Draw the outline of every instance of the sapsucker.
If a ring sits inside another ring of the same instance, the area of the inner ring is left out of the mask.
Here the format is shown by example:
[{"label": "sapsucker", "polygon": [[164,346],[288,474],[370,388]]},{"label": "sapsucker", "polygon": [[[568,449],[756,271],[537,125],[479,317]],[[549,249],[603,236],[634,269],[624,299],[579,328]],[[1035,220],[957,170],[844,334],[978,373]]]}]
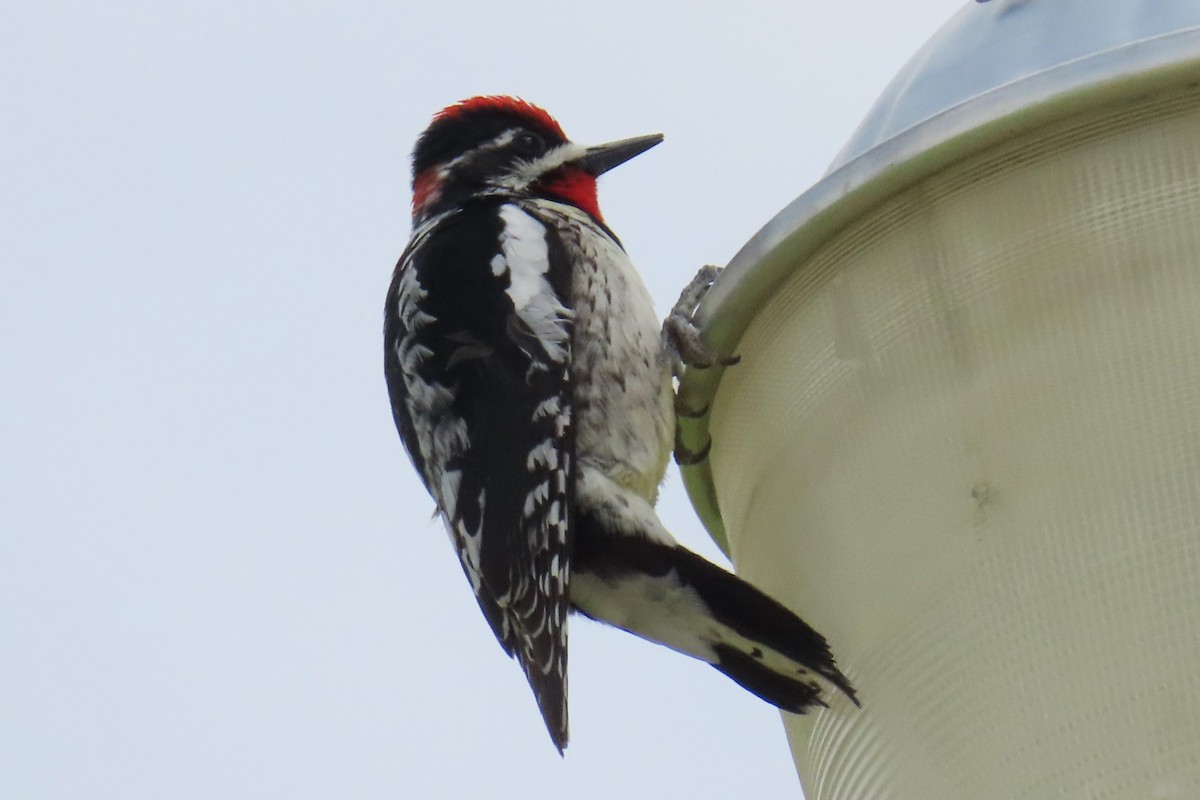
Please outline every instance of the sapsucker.
[{"label": "sapsucker", "polygon": [[691,322],[691,314],[717,271],[702,270],[660,330],[649,293],[597,206],[596,177],[661,142],[659,134],[588,147],[572,143],[545,110],[515,98],[490,96],[469,99],[442,110],[418,139],[413,156],[413,231],[393,275],[385,306],[385,371],[395,422],[409,455],[438,509],[481,608],[503,649],[521,663],[557,749],[567,745],[567,617],[572,610],[710,663],[750,691],[784,710],[800,713],[822,702],[822,682],[855,697],[821,636],[781,604],[742,580],[681,547],[656,517],[654,504],[672,448],[674,427],[672,370],[682,362],[704,367],[715,360]]}]

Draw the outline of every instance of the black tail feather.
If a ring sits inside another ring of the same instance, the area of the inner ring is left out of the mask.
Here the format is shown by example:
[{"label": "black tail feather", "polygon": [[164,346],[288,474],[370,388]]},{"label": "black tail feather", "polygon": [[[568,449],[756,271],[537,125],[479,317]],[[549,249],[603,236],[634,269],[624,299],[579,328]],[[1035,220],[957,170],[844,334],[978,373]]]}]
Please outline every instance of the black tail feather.
[{"label": "black tail feather", "polygon": [[656,541],[643,537],[606,534],[588,514],[579,516],[575,561],[577,570],[610,579],[639,574],[663,577],[674,570],[681,584],[691,587],[708,609],[714,620],[743,638],[772,651],[801,666],[791,675],[768,666],[759,647],[748,653],[728,642],[713,642],[719,661],[713,665],[752,693],[783,709],[796,712],[823,703],[820,699],[820,685],[812,679],[818,675],[839,688],[854,704],[859,705],[853,686],[836,665],[829,646],[824,637],[780,603],[747,582],[678,545]]},{"label": "black tail feather", "polygon": [[717,645],[716,650],[720,660],[713,666],[747,690],[769,703],[785,711],[801,714],[816,706],[828,707],[821,697],[821,687],[815,681],[789,677],[768,669],[752,656],[726,645]]},{"label": "black tail feather", "polygon": [[722,569],[679,546],[678,564],[684,581],[692,585],[704,600],[718,621],[736,630],[745,637],[761,643],[816,672],[836,686],[859,706],[853,686],[837,667],[830,648],[825,638],[784,605],[737,576]]}]

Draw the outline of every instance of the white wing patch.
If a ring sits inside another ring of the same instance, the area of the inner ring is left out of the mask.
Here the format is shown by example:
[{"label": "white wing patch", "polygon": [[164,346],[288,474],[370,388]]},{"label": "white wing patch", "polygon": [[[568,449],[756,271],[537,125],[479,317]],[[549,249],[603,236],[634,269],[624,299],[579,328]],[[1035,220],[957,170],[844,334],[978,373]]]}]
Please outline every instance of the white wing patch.
[{"label": "white wing patch", "polygon": [[505,204],[500,213],[505,226],[500,237],[501,251],[497,258],[503,258],[503,266],[494,258],[491,265],[494,274],[498,276],[508,274],[511,283],[506,292],[513,304],[516,314],[541,343],[546,355],[555,363],[562,364],[566,362],[569,350],[569,323],[574,313],[563,305],[547,280],[550,265],[546,229],[542,223],[514,204]]}]

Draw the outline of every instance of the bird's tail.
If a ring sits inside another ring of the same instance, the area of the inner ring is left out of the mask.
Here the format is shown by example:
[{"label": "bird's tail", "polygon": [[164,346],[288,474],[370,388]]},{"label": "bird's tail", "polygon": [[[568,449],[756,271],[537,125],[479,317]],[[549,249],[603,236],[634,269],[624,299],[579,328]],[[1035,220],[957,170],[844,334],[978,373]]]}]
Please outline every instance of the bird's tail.
[{"label": "bird's tail", "polygon": [[837,667],[826,640],[790,610],[750,584],[680,546],[634,536],[591,533],[586,516],[580,520],[572,582],[572,603],[581,613],[711,664],[750,692],[784,710],[801,714],[815,706],[824,706],[823,691],[834,686],[858,705],[853,687]]}]

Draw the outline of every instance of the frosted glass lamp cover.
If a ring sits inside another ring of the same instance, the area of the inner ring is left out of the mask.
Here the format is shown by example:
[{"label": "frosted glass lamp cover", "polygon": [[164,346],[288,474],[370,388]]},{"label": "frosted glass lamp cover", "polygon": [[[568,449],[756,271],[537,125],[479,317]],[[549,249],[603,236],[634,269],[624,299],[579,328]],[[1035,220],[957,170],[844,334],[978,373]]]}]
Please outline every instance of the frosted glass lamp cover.
[{"label": "frosted glass lamp cover", "polygon": [[700,309],[709,341],[743,357],[735,368],[689,372],[680,388],[683,402],[712,412],[685,425],[685,444],[713,443],[710,460],[684,472],[694,504],[742,574],[785,602],[825,634],[864,702],[861,711],[836,696],[828,710],[784,720],[808,800],[998,800],[1002,798],[1198,798],[1200,787],[1200,1],[995,0],[966,6],[901,73],[824,179],[775,218],[736,257]]}]

